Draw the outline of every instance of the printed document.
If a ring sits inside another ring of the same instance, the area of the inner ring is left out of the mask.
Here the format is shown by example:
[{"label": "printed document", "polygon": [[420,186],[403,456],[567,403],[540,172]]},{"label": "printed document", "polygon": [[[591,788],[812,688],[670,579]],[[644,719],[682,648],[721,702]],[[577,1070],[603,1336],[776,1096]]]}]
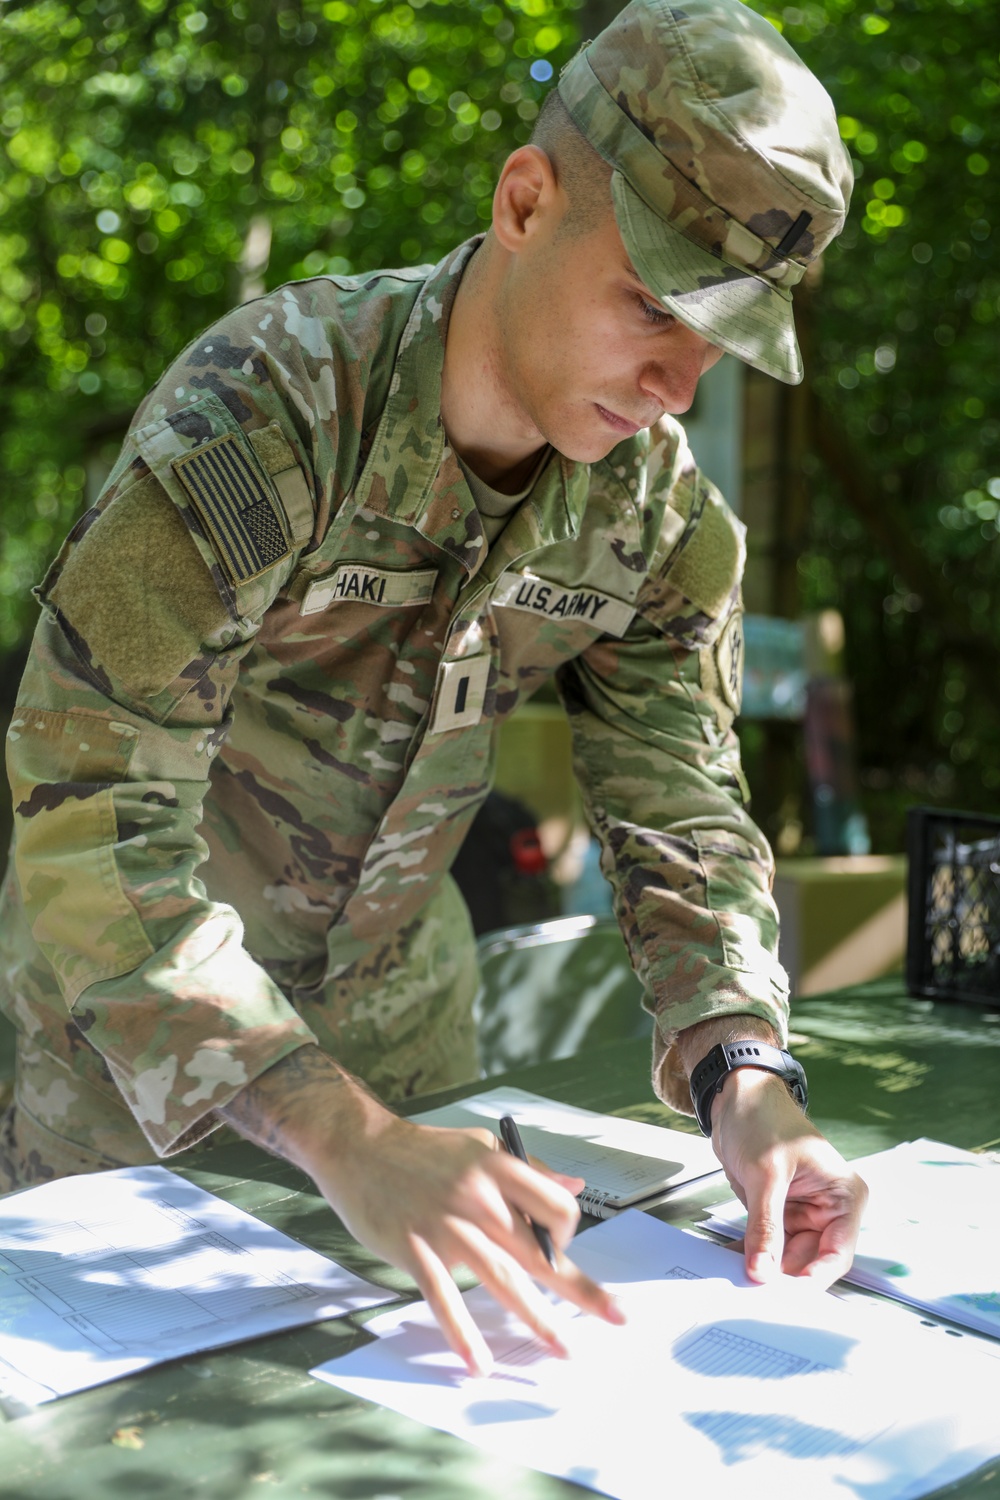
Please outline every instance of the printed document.
[{"label": "printed document", "polygon": [[804,1282],[783,1277],[769,1286],[751,1286],[737,1254],[630,1209],[576,1238],[573,1258],[616,1293],[630,1321],[618,1329],[559,1304],[570,1360],[556,1359],[480,1287],[465,1295],[497,1361],[489,1378],[472,1378],[446,1346],[424,1302],[386,1312],[367,1325],[375,1341],[312,1372],[323,1380],[512,1460],[623,1500],[645,1500],[681,1486],[693,1494],[729,1494],[749,1500],[909,1500],[972,1471],[1000,1451],[1000,1362],[984,1358],[973,1341],[950,1339],[898,1308],[849,1305]]},{"label": "printed document", "polygon": [[[851,1162],[871,1189],[854,1262],[845,1280],[909,1303],[977,1331],[1000,1339],[1000,1165],[987,1157],[922,1138]],[[745,1230],[746,1212],[736,1199],[714,1207],[704,1227],[739,1238]]]},{"label": "printed document", "polygon": [[0,1200],[0,1401],[32,1405],[119,1378],[165,1360],[390,1301],[393,1296],[161,1166],[145,1166],[61,1179]]}]

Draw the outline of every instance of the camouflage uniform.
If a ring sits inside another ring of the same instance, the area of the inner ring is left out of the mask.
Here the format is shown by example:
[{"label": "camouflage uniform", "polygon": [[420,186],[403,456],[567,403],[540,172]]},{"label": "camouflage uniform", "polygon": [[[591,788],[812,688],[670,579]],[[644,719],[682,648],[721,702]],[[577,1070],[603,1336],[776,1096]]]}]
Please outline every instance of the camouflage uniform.
[{"label": "camouflage uniform", "polygon": [[[573,725],[576,763],[634,964],[657,1017],[653,1083],[672,1105],[691,1108],[672,1042],[678,1029],[727,1012],[758,1014],[784,1033],[788,997],[776,950],[770,852],[749,816],[732,724],[740,690],[743,529],[695,470],[680,429],[667,418],[588,468],[555,455],[492,546],[440,422],[445,329],[471,243],[430,271],[313,280],[282,288],[224,318],[188,348],[142,407],[100,502],[77,526],[39,591],[44,608],[9,737],[17,854],[0,906],[2,1005],[20,1030],[16,1107],[0,1128],[12,1178],[148,1159],[190,1147],[214,1128],[217,1108],[289,1052],[314,1040],[390,1099],[474,1076],[476,1051],[469,1010],[476,977],[470,922],[447,870],[490,784],[500,723],[553,674]],[[558,92],[568,114],[610,168],[610,194],[623,244],[651,294],[692,330],[782,380],[801,379],[789,290],[842,225],[852,178],[830,99],[773,27],[736,0],[634,0],[564,69]]]},{"label": "camouflage uniform", "polygon": [[75,528],[38,592],[44,606],[7,744],[16,816],[16,851],[0,908],[3,1007],[20,1031],[15,1154],[21,1178],[148,1159],[187,1148],[216,1127],[215,1109],[290,1051],[314,1040],[390,1100],[475,1076],[470,1005],[477,977],[469,921],[447,869],[490,785],[499,725],[553,674],[573,725],[576,763],[632,958],[659,1020],[655,1072],[670,1103],[691,1107],[664,1057],[676,1029],[727,1011],[752,1012],[784,1028],[787,988],[775,951],[770,851],[750,820],[731,718],[738,705],[743,528],[694,466],[679,426],[668,417],[589,468],[555,455],[492,547],[440,421],[440,381],[449,310],[473,241],[432,269],[293,283],[228,315],[188,347],[142,406],[101,499]]}]

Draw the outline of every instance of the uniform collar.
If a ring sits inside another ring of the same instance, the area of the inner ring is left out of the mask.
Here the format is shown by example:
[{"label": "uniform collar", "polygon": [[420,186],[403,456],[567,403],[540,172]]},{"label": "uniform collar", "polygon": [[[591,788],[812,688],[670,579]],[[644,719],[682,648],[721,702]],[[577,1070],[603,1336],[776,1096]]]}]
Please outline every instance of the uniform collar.
[{"label": "uniform collar", "polygon": [[[400,341],[386,404],[355,492],[358,509],[412,526],[454,557],[471,574],[478,572],[488,548],[480,518],[461,468],[446,439],[441,416],[441,386],[448,321],[460,280],[483,236],[476,236],[460,245],[433,268],[418,295]],[[579,533],[588,487],[589,467],[556,455],[529,501],[539,545],[575,537]]]}]

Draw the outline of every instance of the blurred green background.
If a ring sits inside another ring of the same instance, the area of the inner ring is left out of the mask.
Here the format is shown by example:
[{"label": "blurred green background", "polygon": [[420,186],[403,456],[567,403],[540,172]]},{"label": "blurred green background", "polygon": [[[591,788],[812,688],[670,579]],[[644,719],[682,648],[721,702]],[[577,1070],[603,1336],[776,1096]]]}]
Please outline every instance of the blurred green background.
[{"label": "blurred green background", "polygon": [[[183,344],[233,303],[293,277],[435,260],[456,242],[488,224],[493,178],[506,153],[525,139],[555,70],[620,7],[544,0],[497,4],[476,0],[133,0],[9,1],[0,7],[0,710],[11,704],[37,609],[31,591],[69,525],[94,497],[137,401]],[[863,804],[877,852],[902,848],[903,808],[913,801],[1000,811],[997,582],[1000,523],[1000,69],[995,0],[819,0],[785,8],[755,0],[832,92],[859,180],[847,229],[825,257],[822,280],[797,301],[809,376],[787,448],[799,503],[783,534],[784,583],[773,609],[781,615],[836,607],[846,619],[846,672],[854,682]],[[749,726],[751,778],[767,779],[759,729]]]}]

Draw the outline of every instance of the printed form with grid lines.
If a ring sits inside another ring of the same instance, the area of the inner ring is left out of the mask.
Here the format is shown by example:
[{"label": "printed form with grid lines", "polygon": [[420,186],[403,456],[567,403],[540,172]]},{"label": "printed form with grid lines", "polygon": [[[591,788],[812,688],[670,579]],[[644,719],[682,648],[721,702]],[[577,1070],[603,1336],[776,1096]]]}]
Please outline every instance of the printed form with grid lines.
[{"label": "printed form with grid lines", "polygon": [[367,1325],[374,1341],[311,1372],[339,1388],[469,1441],[501,1457],[623,1500],[647,1500],[673,1474],[692,1492],[721,1493],[723,1487],[743,1500],[912,1500],[972,1472],[999,1453],[1000,1347],[971,1338],[953,1339],[898,1306],[843,1301],[803,1281],[782,1277],[763,1287],[748,1282],[740,1255],[632,1209],[581,1234],[570,1249],[578,1265],[613,1288],[629,1320],[619,1329],[560,1305],[560,1332],[571,1353],[567,1361],[555,1358],[479,1287],[465,1297],[494,1354],[495,1371],[487,1378],[471,1378],[446,1346],[424,1302],[380,1314]]}]

